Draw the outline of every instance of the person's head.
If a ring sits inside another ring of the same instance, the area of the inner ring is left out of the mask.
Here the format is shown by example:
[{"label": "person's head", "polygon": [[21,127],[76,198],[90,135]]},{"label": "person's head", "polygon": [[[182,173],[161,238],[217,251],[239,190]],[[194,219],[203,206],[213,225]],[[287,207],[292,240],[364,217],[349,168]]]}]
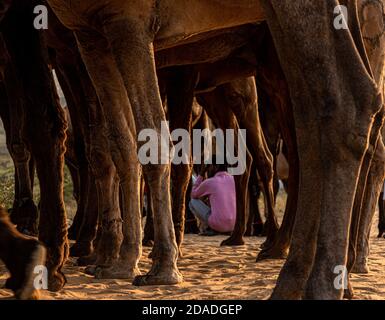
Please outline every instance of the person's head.
[{"label": "person's head", "polygon": [[228,165],[222,161],[219,161],[215,155],[213,155],[212,164],[208,166],[207,173],[208,177],[210,178],[214,176],[219,172],[226,172],[228,168]]}]

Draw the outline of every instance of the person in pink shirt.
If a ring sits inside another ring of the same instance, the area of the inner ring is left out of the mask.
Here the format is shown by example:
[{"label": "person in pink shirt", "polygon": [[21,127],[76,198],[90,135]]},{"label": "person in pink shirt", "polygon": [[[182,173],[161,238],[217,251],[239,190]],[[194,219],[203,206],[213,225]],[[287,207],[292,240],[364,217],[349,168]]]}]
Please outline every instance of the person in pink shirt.
[{"label": "person in pink shirt", "polygon": [[[226,165],[220,165],[214,164],[207,166],[203,166],[200,173],[193,186],[191,194],[191,200],[189,204],[190,210],[205,227],[209,227],[212,231],[205,232],[206,235],[214,234],[214,232],[221,233],[225,233],[232,232],[234,228],[236,217],[236,195],[234,177],[228,173]],[[211,206],[207,206],[201,199],[207,196]],[[205,180],[205,176],[207,172],[208,178]]]}]

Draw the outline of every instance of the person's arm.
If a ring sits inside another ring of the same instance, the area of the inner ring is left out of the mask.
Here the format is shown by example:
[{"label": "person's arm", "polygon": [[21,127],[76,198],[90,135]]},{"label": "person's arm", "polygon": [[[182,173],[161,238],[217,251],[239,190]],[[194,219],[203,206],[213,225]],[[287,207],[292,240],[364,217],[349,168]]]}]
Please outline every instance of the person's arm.
[{"label": "person's arm", "polygon": [[210,194],[210,179],[207,180],[206,181],[204,177],[208,168],[207,166],[203,165],[202,166],[199,175],[192,187],[191,196],[194,199],[198,199],[202,197],[206,196]]},{"label": "person's arm", "polygon": [[191,194],[191,198],[196,199],[202,198],[202,197],[210,195],[212,192],[212,180],[210,179],[204,180],[204,178],[203,177],[199,175],[195,183],[192,188]]}]

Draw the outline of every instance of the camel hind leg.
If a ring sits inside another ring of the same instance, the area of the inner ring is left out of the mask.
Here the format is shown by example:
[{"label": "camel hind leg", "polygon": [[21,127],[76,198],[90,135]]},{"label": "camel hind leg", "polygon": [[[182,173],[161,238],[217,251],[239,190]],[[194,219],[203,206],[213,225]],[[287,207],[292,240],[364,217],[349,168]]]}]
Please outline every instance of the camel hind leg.
[{"label": "camel hind leg", "polygon": [[[226,97],[226,89],[223,85],[212,92],[201,94],[197,97],[199,102],[216,125],[219,128],[223,130],[232,129],[236,131],[239,128],[234,114],[232,110],[231,102]],[[243,237],[246,230],[247,214],[246,210],[247,208],[246,203],[247,197],[249,176],[252,160],[249,152],[247,150],[246,155],[246,170],[241,174],[234,176],[237,203],[236,206],[236,223],[233,231],[230,237],[221,243],[222,246],[235,246],[244,245],[244,241]],[[235,142],[234,149],[239,145]],[[236,132],[236,138],[239,133]]]},{"label": "camel hind leg", "polygon": [[[197,75],[194,71],[193,67],[177,67],[169,70],[167,81],[167,102],[169,115],[170,127],[170,131],[181,129],[187,130],[191,137],[192,117],[192,110],[194,94],[194,90],[197,80]],[[171,170],[171,189],[173,193],[172,202],[173,221],[175,230],[176,239],[179,249],[180,257],[182,254],[181,247],[183,240],[185,221],[185,216],[186,208],[185,206],[186,194],[192,172],[192,160],[190,154],[183,154],[185,162],[178,164],[173,164]]]},{"label": "camel hind leg", "polygon": [[[379,205],[379,213],[378,232],[379,232],[377,237],[380,238],[384,236],[385,234],[385,207],[384,192],[383,190],[380,194],[379,201],[378,199]],[[383,186],[385,185],[384,183]]]},{"label": "camel hind leg", "polygon": [[253,78],[249,78],[235,81],[226,85],[226,98],[230,101],[230,105],[241,127],[247,129],[247,135],[248,145],[263,186],[264,196],[265,200],[266,214],[265,230],[267,238],[263,246],[267,246],[274,241],[278,230],[278,224],[274,207],[275,203],[274,180],[274,164],[273,157],[270,151],[263,132],[260,121],[255,81]]}]

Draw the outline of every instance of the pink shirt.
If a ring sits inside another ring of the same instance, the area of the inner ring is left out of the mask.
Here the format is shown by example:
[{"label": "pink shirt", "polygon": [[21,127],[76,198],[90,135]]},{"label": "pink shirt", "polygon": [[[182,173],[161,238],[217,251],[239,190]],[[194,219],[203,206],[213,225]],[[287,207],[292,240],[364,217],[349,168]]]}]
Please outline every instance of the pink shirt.
[{"label": "pink shirt", "polygon": [[211,214],[208,221],[210,228],[211,228],[219,232],[231,232],[234,228],[236,217],[236,195],[234,177],[226,172],[219,172],[213,177],[205,180],[200,175],[197,179],[192,189],[191,196],[194,199],[198,199],[205,196],[209,197],[211,208]]}]

